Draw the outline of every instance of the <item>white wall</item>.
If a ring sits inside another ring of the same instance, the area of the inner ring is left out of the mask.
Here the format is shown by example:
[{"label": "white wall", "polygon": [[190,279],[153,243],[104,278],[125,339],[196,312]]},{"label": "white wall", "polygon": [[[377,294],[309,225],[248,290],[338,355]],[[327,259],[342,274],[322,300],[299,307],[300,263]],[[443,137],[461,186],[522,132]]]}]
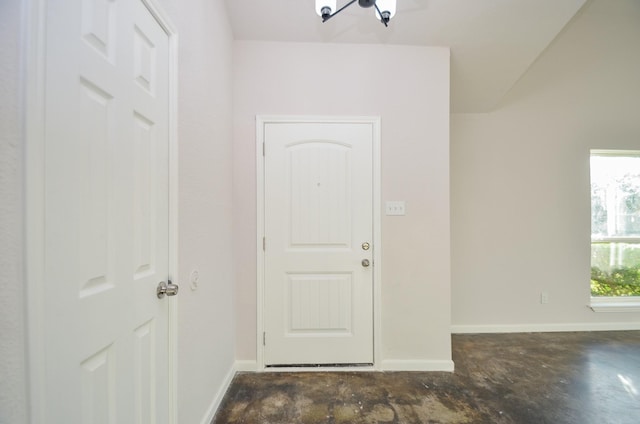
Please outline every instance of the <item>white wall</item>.
[{"label": "white wall", "polygon": [[[192,0],[187,5],[178,0],[161,0],[178,31],[179,37],[179,117],[178,127],[179,149],[179,280],[181,287],[179,301],[178,403],[180,423],[198,423],[210,416],[229,378],[235,360],[235,347],[232,254],[232,130],[231,123],[232,93],[231,89],[232,35],[223,0]],[[199,271],[199,287],[195,292],[189,288],[189,275],[194,269]]]},{"label": "white wall", "polygon": [[255,119],[256,114],[313,115],[380,115],[382,126],[382,200],[407,200],[406,217],[382,217],[382,359],[390,364],[396,360],[413,360],[427,367],[438,361],[450,361],[450,331],[449,134],[449,50],[445,48],[388,46],[251,42],[234,42],[234,255],[236,287],[237,355],[239,360],[256,361],[256,232]]},{"label": "white wall", "polygon": [[[594,313],[589,309],[590,229],[589,148],[640,149],[640,2],[633,0],[594,0],[586,6],[524,76],[492,114],[452,115],[451,132],[452,206],[452,318],[454,330],[473,331],[484,329],[640,328],[640,313]],[[541,291],[549,292],[549,303],[543,306],[539,300]]]},{"label": "white wall", "polygon": [[21,15],[21,3],[2,1],[0,7],[0,77],[0,332],[0,423],[21,423],[26,421],[27,411],[25,377],[26,379],[24,312],[24,295],[22,265],[23,261],[22,210],[22,154],[24,133],[22,126],[22,93],[23,73],[21,67],[22,57],[21,32],[24,28]]}]

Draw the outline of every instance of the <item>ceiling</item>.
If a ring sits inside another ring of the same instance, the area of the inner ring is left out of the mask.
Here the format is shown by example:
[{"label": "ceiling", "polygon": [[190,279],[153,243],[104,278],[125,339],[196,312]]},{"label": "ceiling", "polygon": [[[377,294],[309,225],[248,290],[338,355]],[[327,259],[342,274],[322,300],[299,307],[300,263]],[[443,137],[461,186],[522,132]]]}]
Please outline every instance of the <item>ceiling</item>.
[{"label": "ceiling", "polygon": [[[373,10],[360,8],[356,3],[325,23],[315,14],[314,0],[225,0],[235,39],[292,42],[395,44],[427,46],[446,46],[451,48],[451,111],[457,113],[490,112],[588,0],[397,0],[397,13],[386,29],[373,15]],[[337,0],[338,8],[345,4],[348,0]]]}]

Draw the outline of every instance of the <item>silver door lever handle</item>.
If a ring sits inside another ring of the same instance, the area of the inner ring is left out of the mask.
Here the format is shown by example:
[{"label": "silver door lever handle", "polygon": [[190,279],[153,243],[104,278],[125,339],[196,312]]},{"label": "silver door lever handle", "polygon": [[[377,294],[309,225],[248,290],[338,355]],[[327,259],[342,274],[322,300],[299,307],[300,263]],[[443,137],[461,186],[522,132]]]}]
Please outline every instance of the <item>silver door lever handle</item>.
[{"label": "silver door lever handle", "polygon": [[157,288],[157,298],[161,299],[165,296],[173,296],[177,295],[179,290],[179,285],[174,284],[168,279],[168,283],[163,281],[160,282]]}]

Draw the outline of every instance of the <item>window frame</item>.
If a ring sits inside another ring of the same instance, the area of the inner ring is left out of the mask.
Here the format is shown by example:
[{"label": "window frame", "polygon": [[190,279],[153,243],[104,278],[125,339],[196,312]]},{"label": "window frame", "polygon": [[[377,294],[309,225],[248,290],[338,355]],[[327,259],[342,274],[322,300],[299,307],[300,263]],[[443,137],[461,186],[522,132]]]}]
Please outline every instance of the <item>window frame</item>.
[{"label": "window frame", "polygon": [[[595,312],[640,312],[640,296],[593,296],[590,289],[590,301],[588,306]],[[634,156],[640,158],[640,150],[613,150],[591,149],[589,156],[589,184],[591,187],[591,178],[592,172],[591,159],[595,156],[625,157]],[[632,236],[598,236],[594,237],[591,233],[592,228],[590,226],[590,246],[594,243],[627,243],[631,244],[635,243],[640,244],[640,237]],[[592,200],[590,189],[590,205]],[[590,207],[590,217],[592,212]]]}]

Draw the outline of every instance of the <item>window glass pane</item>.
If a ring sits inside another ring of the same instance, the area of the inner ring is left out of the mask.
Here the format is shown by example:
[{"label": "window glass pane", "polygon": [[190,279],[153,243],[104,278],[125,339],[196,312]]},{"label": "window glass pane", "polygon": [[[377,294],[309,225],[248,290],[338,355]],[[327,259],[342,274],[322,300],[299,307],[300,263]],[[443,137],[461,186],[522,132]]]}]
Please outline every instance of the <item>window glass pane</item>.
[{"label": "window glass pane", "polygon": [[593,242],[591,249],[592,257],[591,264],[605,272],[610,273],[615,270],[619,270],[625,268],[640,268],[640,244],[636,243],[601,243]]},{"label": "window glass pane", "polygon": [[600,152],[591,154],[591,292],[592,296],[640,296],[640,152],[623,153],[609,152]]},{"label": "window glass pane", "polygon": [[605,237],[640,237],[640,156],[606,156],[591,155],[591,203],[592,238]]},{"label": "window glass pane", "polygon": [[591,245],[591,292],[592,296],[640,296],[640,243],[617,243],[593,242]]}]

